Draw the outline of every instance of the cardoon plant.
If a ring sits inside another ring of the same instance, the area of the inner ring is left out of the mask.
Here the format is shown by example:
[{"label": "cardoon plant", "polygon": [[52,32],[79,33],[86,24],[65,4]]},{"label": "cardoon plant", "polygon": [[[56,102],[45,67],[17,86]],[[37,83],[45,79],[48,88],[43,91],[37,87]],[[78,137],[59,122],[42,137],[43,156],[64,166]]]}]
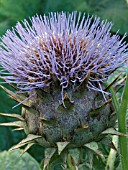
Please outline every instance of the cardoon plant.
[{"label": "cardoon plant", "polygon": [[[5,123],[2,125],[17,126],[17,130],[24,130],[27,136],[24,140],[11,149],[15,149],[27,145],[23,152],[27,151],[35,142],[45,148],[45,152],[44,169],[50,169],[53,161],[59,157],[61,159],[63,169],[78,169],[83,162],[83,156],[82,152],[84,149],[88,150],[92,153],[94,151],[96,155],[102,155],[98,148],[98,143],[105,143],[108,134],[119,134],[114,129],[116,118],[115,112],[112,103],[111,94],[109,90],[115,80],[106,87],[105,83],[108,77],[117,69],[123,66],[127,60],[127,44],[124,42],[125,34],[121,39],[118,34],[111,35],[110,31],[112,26],[111,22],[104,21],[100,22],[100,18],[82,15],[76,12],[68,13],[60,12],[62,13],[51,13],[47,16],[35,16],[31,18],[29,22],[25,20],[21,23],[18,22],[16,26],[12,30],[8,30],[2,38],[2,41],[0,45],[0,54],[1,52],[0,65],[4,68],[1,72],[2,78],[16,90],[15,93],[2,86],[12,99],[16,100],[19,103],[15,106],[22,104],[22,115],[10,114],[0,114],[16,118],[17,121],[9,123]],[[112,146],[111,140],[108,140],[106,144]],[[77,156],[73,154],[73,152],[77,153]]]}]

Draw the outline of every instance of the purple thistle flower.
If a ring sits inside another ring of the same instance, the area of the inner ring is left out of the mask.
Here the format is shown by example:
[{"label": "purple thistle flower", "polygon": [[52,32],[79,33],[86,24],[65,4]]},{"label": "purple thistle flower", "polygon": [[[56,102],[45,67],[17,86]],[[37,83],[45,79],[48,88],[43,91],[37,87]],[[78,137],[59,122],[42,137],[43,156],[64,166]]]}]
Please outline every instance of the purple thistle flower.
[{"label": "purple thistle flower", "polygon": [[[21,23],[18,22],[16,26],[12,30],[8,30],[2,38],[2,42],[0,44],[0,54],[1,52],[0,64],[5,70],[1,71],[2,76],[7,83],[12,83],[17,84],[17,87],[23,91],[31,91],[35,89],[43,88],[50,85],[52,82],[53,75],[59,80],[62,90],[72,85],[78,84],[82,82],[87,74],[89,74],[88,82],[87,87],[94,90],[103,91],[100,83],[108,77],[112,72],[118,68],[123,66],[128,60],[128,54],[127,45],[124,41],[125,35],[120,39],[118,33],[111,35],[110,31],[112,27],[112,23],[105,21],[100,22],[100,18],[92,17],[88,16],[87,18],[80,13],[74,12],[70,14],[62,12],[60,13],[50,13],[49,16],[35,16],[30,19],[31,25],[25,20]],[[99,82],[99,87],[95,86],[95,82]]]}]

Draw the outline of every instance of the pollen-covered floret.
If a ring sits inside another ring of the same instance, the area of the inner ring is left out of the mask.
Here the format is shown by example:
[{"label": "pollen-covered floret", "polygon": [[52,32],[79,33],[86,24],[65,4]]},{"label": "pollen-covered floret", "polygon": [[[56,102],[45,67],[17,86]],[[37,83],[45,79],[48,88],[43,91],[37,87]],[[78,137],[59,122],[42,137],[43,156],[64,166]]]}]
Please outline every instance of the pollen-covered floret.
[{"label": "pollen-covered floret", "polygon": [[110,74],[112,72],[119,67],[121,67],[128,60],[127,45],[124,41],[125,35],[120,39],[119,34],[111,35],[110,31],[112,26],[111,22],[104,21],[100,22],[100,18],[87,16],[87,17],[83,14],[75,12],[69,13],[60,12],[62,13],[51,13],[47,16],[35,16],[30,19],[31,23],[30,25],[25,19],[22,23],[18,22],[16,26],[12,30],[8,30],[4,36],[2,37],[2,41],[0,45],[0,50],[1,56],[0,63],[5,70],[2,70],[3,77],[7,83],[13,83],[17,84],[18,88],[24,91],[31,91],[35,89],[39,89],[50,85],[53,79],[53,76],[59,80],[62,89],[66,88],[70,85],[74,85],[82,82],[87,74],[89,75],[87,87],[96,90],[100,90],[100,86],[96,87],[94,82],[100,82],[107,78]]}]

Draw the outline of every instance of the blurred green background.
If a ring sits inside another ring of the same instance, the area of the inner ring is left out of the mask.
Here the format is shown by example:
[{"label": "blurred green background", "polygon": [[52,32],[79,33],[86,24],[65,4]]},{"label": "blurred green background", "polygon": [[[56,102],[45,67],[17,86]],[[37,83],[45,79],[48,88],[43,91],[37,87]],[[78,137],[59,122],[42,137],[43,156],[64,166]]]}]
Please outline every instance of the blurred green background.
[{"label": "blurred green background", "polygon": [[42,15],[52,11],[79,11],[95,15],[101,17],[101,19],[108,19],[108,20],[113,22],[114,24],[112,31],[116,32],[118,29],[120,34],[123,34],[128,31],[128,0],[0,0],[0,35],[4,34],[6,30],[10,28],[15,25],[17,21],[23,20],[25,18],[27,19],[32,16],[37,14],[41,14]]},{"label": "blurred green background", "polygon": [[[17,21],[20,21],[24,19],[28,19],[32,16],[37,14],[41,15],[46,14],[47,16],[48,12],[56,11],[80,11],[92,15],[100,16],[101,20],[103,19],[107,19],[108,21],[112,21],[114,25],[112,29],[112,33],[116,33],[119,29],[119,33],[121,36],[125,33],[128,32],[128,0],[0,0],[0,36],[1,36],[5,33],[7,29],[11,29],[15,25]],[[0,151],[7,150],[12,146],[20,141],[25,136],[23,132],[13,132],[11,127],[0,127]],[[19,107],[15,109],[11,109],[16,103],[8,98],[5,92],[0,88],[0,112],[11,113],[20,113],[21,108]],[[40,155],[39,160],[43,155],[43,150],[41,151],[42,148],[34,146],[36,147],[36,151],[35,153],[34,147],[29,151],[33,156],[37,158],[36,153],[37,155],[39,150],[40,151]],[[6,122],[11,121],[11,119],[3,117],[0,116],[0,123],[2,122]],[[126,41],[128,41],[128,38],[126,38]]]}]

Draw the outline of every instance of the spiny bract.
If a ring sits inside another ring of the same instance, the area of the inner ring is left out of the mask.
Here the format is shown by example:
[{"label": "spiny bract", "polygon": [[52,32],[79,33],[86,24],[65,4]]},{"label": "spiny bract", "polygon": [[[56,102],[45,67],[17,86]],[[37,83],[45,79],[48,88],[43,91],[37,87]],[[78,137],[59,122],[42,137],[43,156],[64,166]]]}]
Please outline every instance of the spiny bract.
[{"label": "spiny bract", "polygon": [[[21,23],[18,22],[16,26],[12,30],[8,30],[2,38],[2,42],[0,44],[0,52],[1,54],[0,63],[4,69],[1,71],[2,77],[7,83],[11,84],[16,88],[15,83],[19,93],[15,93],[3,87],[6,90],[10,97],[19,102],[23,107],[21,117],[20,115],[6,114],[6,116],[15,117],[20,121],[2,124],[4,125],[19,126],[18,130],[24,129],[28,137],[12,148],[13,149],[20,147],[28,143],[28,145],[25,151],[35,143],[37,143],[46,148],[52,148],[49,153],[51,154],[55,153],[51,150],[54,148],[58,148],[59,155],[65,148],[68,149],[77,148],[86,146],[90,148],[91,144],[95,144],[103,139],[106,133],[118,133],[110,130],[115,124],[116,117],[114,111],[111,101],[111,96],[108,90],[110,86],[106,87],[104,83],[107,80],[108,76],[118,68],[123,66],[128,61],[127,44],[123,41],[126,35],[125,35],[120,39],[119,34],[111,35],[110,31],[112,26],[112,23],[105,21],[100,22],[100,18],[86,16],[76,12],[70,13],[60,12],[62,13],[51,13],[47,16],[35,16],[30,19],[31,24],[25,20]],[[45,162],[45,167],[47,166],[48,162]],[[53,156],[49,155],[49,160]],[[93,149],[98,153],[97,149]]]}]

